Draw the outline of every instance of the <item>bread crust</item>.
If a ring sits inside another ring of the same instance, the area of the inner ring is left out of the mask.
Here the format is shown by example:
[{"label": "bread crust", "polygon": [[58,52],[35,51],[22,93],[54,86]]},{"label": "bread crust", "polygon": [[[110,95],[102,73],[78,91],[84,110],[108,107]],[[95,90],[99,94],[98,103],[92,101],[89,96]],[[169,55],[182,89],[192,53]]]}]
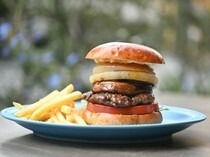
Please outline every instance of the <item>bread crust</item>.
[{"label": "bread crust", "polygon": [[148,124],[161,123],[162,121],[162,116],[161,112],[154,112],[149,114],[137,115],[124,115],[116,114],[102,113],[98,113],[90,112],[89,110],[85,109],[84,108],[81,114],[82,117],[86,122],[87,123],[91,125],[123,125],[140,124]]},{"label": "bread crust", "polygon": [[155,50],[149,47],[132,43],[116,42],[111,42],[109,43],[103,44],[98,46],[94,48],[89,52],[85,58],[88,59],[93,59],[97,62],[102,63],[106,62],[115,63],[130,63],[145,64],[149,63],[154,64],[164,64],[165,62],[162,56]]}]

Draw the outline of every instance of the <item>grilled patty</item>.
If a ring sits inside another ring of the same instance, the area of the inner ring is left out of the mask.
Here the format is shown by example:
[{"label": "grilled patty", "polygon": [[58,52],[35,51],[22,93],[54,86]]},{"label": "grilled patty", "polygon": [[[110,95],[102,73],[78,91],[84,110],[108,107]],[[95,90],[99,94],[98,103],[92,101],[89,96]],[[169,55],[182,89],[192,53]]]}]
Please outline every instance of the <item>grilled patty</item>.
[{"label": "grilled patty", "polygon": [[83,98],[88,101],[93,103],[107,105],[107,106],[120,107],[125,107],[134,106],[142,104],[148,104],[153,103],[155,98],[154,97],[152,94],[145,93],[141,93],[134,96],[129,96],[121,94],[105,93],[94,93],[91,91],[83,94]]},{"label": "grilled patty", "polygon": [[153,84],[138,81],[130,80],[117,80],[113,81],[105,81],[97,82],[92,85],[92,91],[83,94],[83,99],[93,103],[116,107],[126,107],[139,105],[144,104],[148,104],[153,103],[155,98],[154,97],[152,93]]},{"label": "grilled patty", "polygon": [[145,83],[137,81],[123,80],[119,80],[115,81],[105,81],[97,82],[92,85],[92,89],[93,93],[96,93],[105,92],[117,94],[132,95],[132,96],[135,95],[142,93],[152,93],[153,84]]}]

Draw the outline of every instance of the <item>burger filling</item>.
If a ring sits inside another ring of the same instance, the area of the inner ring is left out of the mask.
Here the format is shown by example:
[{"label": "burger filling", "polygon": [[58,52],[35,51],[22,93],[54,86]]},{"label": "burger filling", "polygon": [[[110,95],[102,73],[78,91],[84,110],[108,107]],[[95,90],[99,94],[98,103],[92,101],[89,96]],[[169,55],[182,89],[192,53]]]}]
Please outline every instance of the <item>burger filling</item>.
[{"label": "burger filling", "polygon": [[94,104],[98,104],[115,107],[128,107],[133,106],[146,104],[150,104],[154,103],[154,99],[155,99],[152,93],[153,84],[144,82],[129,80],[116,80],[114,81],[107,81],[95,82],[92,86],[92,91],[83,94],[83,98],[89,102],[93,103]]},{"label": "burger filling", "polygon": [[[158,107],[158,105],[154,105],[154,101],[155,99],[152,93],[153,87],[157,83],[158,79],[157,79],[153,70],[149,65],[143,64],[127,63],[129,64],[113,63],[102,63],[93,68],[93,75],[90,76],[90,82],[92,83],[92,87],[91,91],[83,94],[83,98],[88,101],[87,109],[93,111],[106,112],[102,110],[107,110],[112,111],[114,110],[118,112],[109,112],[112,113],[125,113],[125,111],[129,110],[133,112],[134,110],[138,110],[138,113],[142,114],[141,110],[144,108],[145,112],[142,113],[147,113],[146,111],[151,112],[149,111],[155,112]],[[149,107],[152,110],[148,110]],[[151,106],[155,107],[155,109]]]}]

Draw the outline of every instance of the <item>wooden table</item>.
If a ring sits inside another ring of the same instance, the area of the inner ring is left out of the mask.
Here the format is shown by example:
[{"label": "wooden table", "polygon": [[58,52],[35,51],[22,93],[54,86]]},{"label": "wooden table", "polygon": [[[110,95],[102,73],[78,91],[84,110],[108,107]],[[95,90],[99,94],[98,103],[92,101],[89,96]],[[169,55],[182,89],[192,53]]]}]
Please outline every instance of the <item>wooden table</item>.
[{"label": "wooden table", "polygon": [[[46,157],[44,156],[57,157],[71,156],[80,157],[89,157],[96,156],[102,157],[106,156],[123,157],[135,156],[142,157],[144,156],[149,157],[157,157],[174,156],[181,157],[181,156],[188,157],[206,157],[210,156],[210,121],[208,118],[204,121],[200,123],[194,125],[180,132],[173,135],[171,139],[163,142],[152,143],[148,144],[93,144],[81,143],[65,142],[49,140],[41,138],[36,136],[30,131],[22,127],[15,123],[0,117],[0,157],[30,157],[37,156]],[[208,116],[210,113],[210,98],[206,97],[187,95],[170,94],[156,93],[156,100],[158,100],[160,104],[167,105],[183,107],[193,109],[202,112]]]}]

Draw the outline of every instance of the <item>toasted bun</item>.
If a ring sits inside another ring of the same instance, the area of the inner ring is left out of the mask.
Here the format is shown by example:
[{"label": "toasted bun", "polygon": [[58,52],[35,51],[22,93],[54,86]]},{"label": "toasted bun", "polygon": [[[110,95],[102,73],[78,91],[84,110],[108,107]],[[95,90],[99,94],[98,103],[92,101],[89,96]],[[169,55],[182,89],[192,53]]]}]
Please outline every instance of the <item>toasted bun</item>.
[{"label": "toasted bun", "polygon": [[87,123],[91,125],[122,125],[139,124],[146,124],[161,123],[162,121],[162,114],[159,112],[154,112],[149,114],[137,115],[124,115],[116,114],[102,113],[98,113],[90,112],[89,110],[85,109],[83,109],[81,116],[86,122]]},{"label": "toasted bun", "polygon": [[149,47],[132,43],[116,42],[111,42],[109,43],[103,44],[98,46],[94,48],[89,52],[85,58],[87,59],[91,59],[95,60],[96,63],[129,63],[146,64],[150,63],[151,64],[163,64],[165,63],[163,57],[155,50]]}]

